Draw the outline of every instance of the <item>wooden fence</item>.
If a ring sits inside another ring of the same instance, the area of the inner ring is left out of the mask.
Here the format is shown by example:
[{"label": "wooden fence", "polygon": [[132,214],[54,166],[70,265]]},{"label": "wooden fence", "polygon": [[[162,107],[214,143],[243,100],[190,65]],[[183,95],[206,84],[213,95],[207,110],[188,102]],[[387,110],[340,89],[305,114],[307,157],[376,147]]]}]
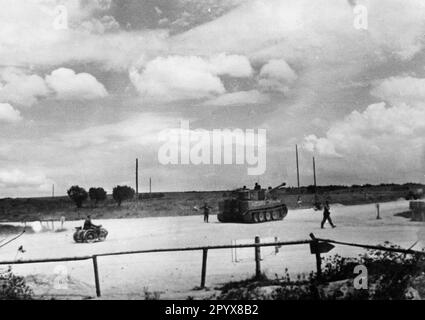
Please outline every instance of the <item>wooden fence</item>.
[{"label": "wooden fence", "polygon": [[317,276],[319,280],[321,276],[321,254],[330,250],[334,246],[330,246],[331,243],[350,246],[379,250],[403,253],[408,254],[425,254],[425,252],[408,249],[388,248],[389,247],[367,245],[337,241],[333,240],[316,238],[313,234],[309,234],[311,239],[306,240],[279,242],[265,243],[261,243],[259,237],[255,237],[255,243],[251,244],[231,245],[221,245],[194,247],[178,248],[154,249],[105,253],[87,256],[69,257],[50,259],[21,260],[9,261],[0,261],[0,265],[12,265],[31,264],[46,263],[76,261],[92,260],[94,272],[94,277],[97,297],[101,297],[101,292],[98,267],[98,257],[114,256],[140,254],[153,253],[175,252],[196,251],[202,251],[201,288],[205,288],[207,271],[207,266],[208,250],[236,249],[241,248],[254,248],[255,252],[255,271],[256,277],[261,277],[261,247],[279,247],[295,245],[303,245],[310,244],[311,253],[316,255]]}]

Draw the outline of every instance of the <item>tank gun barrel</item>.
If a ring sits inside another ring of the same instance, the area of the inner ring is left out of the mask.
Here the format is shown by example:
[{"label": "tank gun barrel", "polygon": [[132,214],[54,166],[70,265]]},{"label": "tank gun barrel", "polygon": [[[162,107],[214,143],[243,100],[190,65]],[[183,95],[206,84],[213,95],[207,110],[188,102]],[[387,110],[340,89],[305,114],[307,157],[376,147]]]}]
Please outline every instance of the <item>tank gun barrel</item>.
[{"label": "tank gun barrel", "polygon": [[286,184],[285,182],[271,189],[269,192],[273,192],[287,185]]}]

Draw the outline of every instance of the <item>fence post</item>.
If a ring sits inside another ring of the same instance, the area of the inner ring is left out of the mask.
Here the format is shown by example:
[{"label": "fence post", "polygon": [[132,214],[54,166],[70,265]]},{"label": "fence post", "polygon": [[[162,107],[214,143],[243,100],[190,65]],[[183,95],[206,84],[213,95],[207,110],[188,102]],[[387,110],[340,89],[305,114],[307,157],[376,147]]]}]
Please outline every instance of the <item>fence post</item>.
[{"label": "fence post", "polygon": [[99,280],[99,276],[97,260],[97,256],[94,255],[92,258],[93,259],[94,275],[95,279],[96,293],[97,297],[101,297],[100,285]]},{"label": "fence post", "polygon": [[379,220],[381,219],[380,214],[380,205],[378,202],[376,205],[377,212],[377,216],[376,219]]},{"label": "fence post", "polygon": [[[275,254],[277,255],[279,252],[279,248],[276,244],[275,249]],[[279,242],[279,238],[277,237],[274,238],[275,242],[275,243]]]},{"label": "fence post", "polygon": [[322,277],[321,262],[321,257],[319,249],[319,242],[316,238],[312,232],[310,235],[313,241],[313,245],[316,249],[315,251],[316,261],[317,275],[317,279],[320,281]]},{"label": "fence post", "polygon": [[205,288],[206,276],[207,263],[208,249],[203,249],[203,255],[202,266],[201,283],[201,289],[203,289]]},{"label": "fence post", "polygon": [[[256,271],[256,277],[258,280],[261,276],[261,248],[260,246],[256,246],[255,249],[255,253]],[[255,238],[255,244],[260,244],[260,238],[261,237],[257,236]]]},{"label": "fence post", "polygon": [[[319,281],[320,281],[322,277],[321,262],[321,256],[319,252],[317,252],[316,255],[316,259],[317,273],[317,277]],[[317,246],[318,245],[318,241],[316,241]]]}]

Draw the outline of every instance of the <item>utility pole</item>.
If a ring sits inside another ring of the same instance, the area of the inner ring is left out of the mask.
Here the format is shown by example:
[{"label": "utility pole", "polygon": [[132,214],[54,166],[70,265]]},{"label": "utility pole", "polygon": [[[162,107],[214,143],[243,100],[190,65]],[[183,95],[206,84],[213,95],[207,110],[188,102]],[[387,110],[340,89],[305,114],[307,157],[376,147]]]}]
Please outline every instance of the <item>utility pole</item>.
[{"label": "utility pole", "polygon": [[137,157],[136,162],[136,178],[135,176],[136,182],[136,197],[137,199],[139,194],[138,189],[138,176],[139,162]]},{"label": "utility pole", "polygon": [[53,183],[52,188],[52,198],[56,197],[55,196],[55,186]]},{"label": "utility pole", "polygon": [[300,183],[299,166],[299,160],[298,149],[298,145],[296,145],[296,159],[297,175],[297,186],[299,190],[300,187]]},{"label": "utility pole", "polygon": [[317,187],[316,172],[316,168],[315,157],[313,157],[313,169],[314,179],[314,183],[315,191]]},{"label": "utility pole", "polygon": [[151,196],[152,193],[152,178],[150,178],[149,181],[149,192]]}]

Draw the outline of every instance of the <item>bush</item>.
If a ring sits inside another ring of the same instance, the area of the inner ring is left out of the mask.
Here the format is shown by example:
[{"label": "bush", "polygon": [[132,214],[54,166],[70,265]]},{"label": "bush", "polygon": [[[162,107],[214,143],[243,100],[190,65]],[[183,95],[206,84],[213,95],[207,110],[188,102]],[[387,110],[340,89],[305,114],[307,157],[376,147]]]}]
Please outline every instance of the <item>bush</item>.
[{"label": "bush", "polygon": [[[413,280],[424,273],[425,269],[425,264],[424,255],[408,255],[401,253],[390,252],[374,250],[370,250],[363,258],[364,265],[368,268],[369,275],[372,275],[372,281],[376,282],[376,287],[372,296],[373,299],[384,300],[401,300],[406,299],[406,292]],[[401,248],[386,241],[385,246],[392,248]]]},{"label": "bush", "polygon": [[[345,300],[408,300],[416,291],[420,298],[425,298],[425,259],[423,254],[408,254],[377,250],[368,250],[365,254],[351,258],[347,258],[337,255],[324,259],[321,280],[317,279],[317,275],[313,273],[306,277],[300,274],[296,280],[291,280],[287,271],[285,276],[279,279],[258,281],[254,279],[247,280],[235,283],[229,283],[220,288],[221,293],[215,298],[224,300],[233,299],[261,299],[284,300],[309,300],[313,299],[332,300],[336,299]],[[359,265],[367,267],[368,279],[368,289],[355,289],[353,284],[355,279],[354,268]],[[391,248],[400,248],[387,242],[382,245]]]},{"label": "bush", "polygon": [[316,187],[314,185],[310,185],[308,186],[307,187],[307,193],[312,194],[316,192]]},{"label": "bush", "polygon": [[88,197],[88,194],[86,190],[85,189],[78,186],[72,186],[67,192],[68,195],[71,200],[74,201],[77,206],[77,208],[81,208],[84,201],[86,201]]},{"label": "bush", "polygon": [[407,195],[405,197],[406,200],[417,200],[421,197],[418,194],[412,191],[409,191]]},{"label": "bush", "polygon": [[353,277],[353,271],[356,266],[364,263],[357,258],[347,258],[340,256],[339,254],[329,257],[323,261],[322,274],[322,280],[326,282],[340,281],[343,280],[348,279]]},{"label": "bush", "polygon": [[164,198],[165,196],[165,194],[163,193],[148,193],[146,194],[140,194],[139,197],[140,200],[157,199]]},{"label": "bush", "polygon": [[[393,252],[378,250],[368,250],[366,254],[362,255],[357,258],[344,258],[337,255],[326,260],[323,275],[324,281],[330,282],[353,278],[353,271],[355,266],[360,265],[364,265],[368,271],[368,275],[369,289],[373,285],[374,289],[367,291],[368,298],[374,300],[401,300],[406,299],[406,292],[414,279],[422,275],[425,270],[424,265],[425,260],[423,255],[415,255]],[[400,248],[399,246],[393,245],[386,241],[383,246],[390,248]]]},{"label": "bush", "polygon": [[113,189],[113,198],[118,204],[118,206],[121,206],[122,202],[133,198],[135,194],[135,190],[130,187],[126,186],[118,186]]},{"label": "bush", "polygon": [[28,300],[32,298],[33,293],[31,289],[27,286],[23,277],[15,276],[12,272],[11,267],[5,272],[0,271],[0,300]]},{"label": "bush", "polygon": [[255,277],[250,279],[241,281],[228,283],[218,289],[222,292],[217,296],[215,298],[219,300],[313,300],[318,299],[318,291],[313,280],[313,273],[307,276],[303,274],[298,276],[296,281],[291,280],[287,269],[285,269],[285,276],[279,279],[276,274],[276,280],[270,280],[264,274],[259,279]]},{"label": "bush", "polygon": [[144,292],[145,300],[153,301],[158,300],[160,300],[161,292],[156,292],[158,291],[153,292],[149,291],[150,290],[146,287],[145,286],[143,290]]},{"label": "bush", "polygon": [[90,188],[89,192],[89,196],[91,200],[95,202],[96,206],[98,203],[99,202],[104,201],[107,199],[107,195],[106,191],[102,188]]}]

